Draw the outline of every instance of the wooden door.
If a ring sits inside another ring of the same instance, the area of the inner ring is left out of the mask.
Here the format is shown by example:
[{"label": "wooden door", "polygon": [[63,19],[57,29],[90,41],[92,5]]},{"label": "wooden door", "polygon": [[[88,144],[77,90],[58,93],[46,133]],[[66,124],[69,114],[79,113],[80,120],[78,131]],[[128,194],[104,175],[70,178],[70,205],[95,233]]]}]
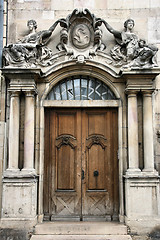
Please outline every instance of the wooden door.
[{"label": "wooden door", "polygon": [[90,220],[94,219],[99,220],[118,220],[118,211],[119,207],[118,194],[118,163],[117,158],[118,140],[117,133],[118,135],[117,113],[117,109],[109,108],[107,109],[97,109],[93,110],[87,109],[82,112],[82,167],[85,173],[85,176],[82,182],[82,215],[84,220]]},{"label": "wooden door", "polygon": [[44,173],[44,209],[45,219],[50,220],[63,220],[67,219],[76,220],[92,220],[93,218],[106,220],[118,216],[118,179],[117,142],[117,110],[112,108],[106,109],[45,109],[45,150]]}]

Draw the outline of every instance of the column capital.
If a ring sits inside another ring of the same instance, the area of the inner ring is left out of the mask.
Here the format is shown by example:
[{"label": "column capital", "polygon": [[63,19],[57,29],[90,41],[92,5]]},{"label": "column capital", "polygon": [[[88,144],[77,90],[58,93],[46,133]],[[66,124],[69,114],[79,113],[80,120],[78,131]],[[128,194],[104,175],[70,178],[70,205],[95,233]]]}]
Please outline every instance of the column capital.
[{"label": "column capital", "polygon": [[22,91],[14,90],[9,90],[11,89],[8,90],[10,94],[10,97],[19,97],[19,96],[21,92]]},{"label": "column capital", "polygon": [[36,91],[34,90],[25,90],[24,93],[26,97],[34,97],[36,95]]},{"label": "column capital", "polygon": [[154,90],[142,90],[141,92],[143,95],[143,97],[152,97],[152,94]]},{"label": "column capital", "polygon": [[139,91],[137,90],[127,90],[129,89],[125,90],[125,92],[128,96],[128,98],[131,97],[136,97]]}]

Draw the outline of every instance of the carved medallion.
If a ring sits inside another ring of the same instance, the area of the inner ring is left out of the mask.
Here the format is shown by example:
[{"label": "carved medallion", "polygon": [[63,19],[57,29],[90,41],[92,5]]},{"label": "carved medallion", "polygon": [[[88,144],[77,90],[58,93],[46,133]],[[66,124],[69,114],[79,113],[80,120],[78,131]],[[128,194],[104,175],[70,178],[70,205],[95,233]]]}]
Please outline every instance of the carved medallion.
[{"label": "carved medallion", "polygon": [[89,29],[87,25],[83,24],[79,24],[75,26],[72,33],[72,39],[73,45],[77,48],[82,49],[88,47],[90,43],[91,38],[91,34]]}]

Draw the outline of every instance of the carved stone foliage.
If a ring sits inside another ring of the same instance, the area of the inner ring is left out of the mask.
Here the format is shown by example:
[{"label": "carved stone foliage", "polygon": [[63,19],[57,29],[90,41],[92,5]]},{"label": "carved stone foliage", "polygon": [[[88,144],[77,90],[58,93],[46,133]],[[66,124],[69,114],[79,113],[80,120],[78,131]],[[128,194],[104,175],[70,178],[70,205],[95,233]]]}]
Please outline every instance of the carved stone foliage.
[{"label": "carved stone foliage", "polygon": [[[158,49],[155,45],[147,44],[145,40],[139,38],[134,32],[134,20],[129,19],[124,22],[124,30],[122,31],[115,30],[112,26],[111,27],[105,19],[98,18],[87,9],[80,10],[76,9],[66,18],[63,18],[58,20],[47,30],[36,32],[37,24],[35,20],[29,20],[27,24],[29,29],[29,34],[15,44],[10,44],[4,48],[3,53],[4,66],[19,67],[34,67],[38,66],[45,67],[56,64],[57,61],[64,61],[60,59],[61,54],[67,56],[66,60],[74,60],[80,64],[84,64],[87,58],[95,61],[102,62],[102,64],[109,64],[115,67],[122,68],[122,70],[128,69],[139,68],[141,69],[157,67],[156,58],[156,54]],[[57,51],[55,52],[47,46],[49,40],[53,41],[54,37],[50,38],[59,22],[61,29],[59,33],[61,41],[56,43],[57,47]],[[102,24],[104,25],[106,30],[113,34],[113,47],[108,50],[108,43],[102,31]]]}]

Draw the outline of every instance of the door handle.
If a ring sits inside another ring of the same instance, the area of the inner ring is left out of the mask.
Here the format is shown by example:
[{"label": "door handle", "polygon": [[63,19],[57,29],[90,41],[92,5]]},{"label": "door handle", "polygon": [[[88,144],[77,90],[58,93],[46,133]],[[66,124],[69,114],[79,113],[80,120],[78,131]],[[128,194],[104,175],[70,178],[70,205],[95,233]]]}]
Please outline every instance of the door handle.
[{"label": "door handle", "polygon": [[81,174],[82,178],[81,176],[82,180],[84,180],[84,170],[82,168],[82,176]]},{"label": "door handle", "polygon": [[99,172],[100,171],[96,170],[94,172],[94,177],[98,177],[99,176]]}]

